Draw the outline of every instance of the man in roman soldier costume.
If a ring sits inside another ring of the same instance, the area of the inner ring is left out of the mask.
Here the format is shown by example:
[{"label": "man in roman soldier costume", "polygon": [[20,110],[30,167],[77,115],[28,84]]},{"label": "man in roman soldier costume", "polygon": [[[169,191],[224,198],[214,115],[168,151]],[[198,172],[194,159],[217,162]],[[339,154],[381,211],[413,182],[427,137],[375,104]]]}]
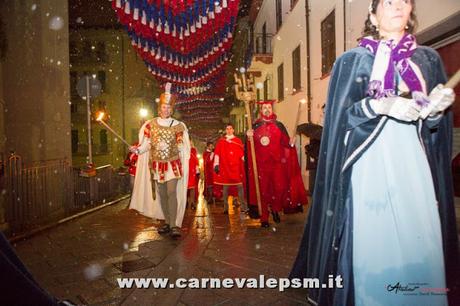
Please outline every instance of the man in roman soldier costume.
[{"label": "man in roman soldier costume", "polygon": [[233,186],[237,187],[238,193],[238,197],[241,202],[241,213],[246,213],[248,209],[244,196],[243,182],[244,168],[244,146],[241,140],[234,135],[234,129],[232,124],[227,124],[226,129],[226,135],[222,137],[217,141],[214,153],[214,168],[215,172],[214,179],[214,184],[223,186],[224,215],[228,213],[228,195],[229,187]]},{"label": "man in roman soldier costume", "polygon": [[[248,130],[247,137],[253,137],[255,150],[261,197],[261,202],[262,214],[260,217],[262,227],[269,227],[269,208],[270,208],[274,222],[277,223],[281,222],[279,214],[282,209],[287,213],[291,213],[303,210],[301,206],[307,204],[307,194],[301,177],[301,173],[297,158],[297,153],[294,146],[295,140],[295,136],[290,138],[285,127],[280,121],[276,120],[276,116],[273,112],[273,104],[275,100],[258,102],[260,105],[260,117],[253,125],[253,129]],[[257,202],[254,185],[254,179],[252,167],[252,157],[248,149],[248,152],[249,201],[251,212],[257,209]],[[252,216],[257,214],[250,213]]]},{"label": "man in roman soldier costume", "polygon": [[165,87],[165,93],[161,93],[158,112],[160,116],[147,121],[141,128],[139,135],[139,145],[129,149],[139,155],[133,193],[131,198],[130,207],[137,210],[142,214],[157,219],[164,219],[164,224],[157,230],[161,234],[170,233],[173,238],[180,237],[181,233],[180,228],[185,214],[190,152],[190,143],[188,133],[185,124],[171,117],[173,110],[175,98],[170,92],[171,84],[167,83]]},{"label": "man in roman soldier costume", "polygon": [[212,142],[207,142],[206,147],[206,149],[203,154],[204,174],[204,179],[205,186],[204,191],[206,198],[207,202],[210,203],[213,199],[213,176],[214,170],[213,172],[214,154],[213,149],[214,147]]}]

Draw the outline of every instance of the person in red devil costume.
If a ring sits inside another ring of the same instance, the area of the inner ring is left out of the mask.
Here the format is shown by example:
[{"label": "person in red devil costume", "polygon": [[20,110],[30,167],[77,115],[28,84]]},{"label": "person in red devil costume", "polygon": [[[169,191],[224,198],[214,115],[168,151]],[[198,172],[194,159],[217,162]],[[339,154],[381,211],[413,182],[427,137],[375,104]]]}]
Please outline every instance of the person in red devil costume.
[{"label": "person in red devil costume", "polygon": [[[302,210],[302,205],[307,204],[307,194],[301,176],[300,168],[297,159],[297,154],[295,148],[295,136],[290,138],[285,127],[280,121],[276,120],[276,116],[273,112],[273,106],[274,100],[257,102],[260,104],[260,118],[255,121],[252,128],[247,131],[247,137],[253,137],[258,171],[262,213],[260,217],[262,227],[269,227],[269,209],[271,210],[273,221],[277,223],[281,222],[279,212],[284,209],[286,213],[298,212]],[[249,192],[249,202],[251,211],[257,210],[257,201],[255,192],[254,179],[252,165],[252,157],[249,150],[247,150],[248,158]]]},{"label": "person in red devil costume", "polygon": [[234,135],[234,129],[232,124],[227,124],[226,129],[226,135],[220,138],[217,142],[214,154],[214,169],[215,173],[214,178],[214,184],[223,186],[224,214],[228,214],[228,197],[229,187],[233,186],[237,187],[238,193],[238,197],[241,203],[241,213],[246,213],[248,209],[244,196],[243,180],[244,178],[244,146],[241,140]]},{"label": "person in red devil costume", "polygon": [[212,142],[207,142],[206,146],[206,150],[203,153],[204,175],[204,179],[205,186],[204,190],[207,202],[209,203],[213,201],[214,200],[213,193],[213,177],[214,169],[213,171],[214,155],[214,146]]},{"label": "person in red devil costume", "polygon": [[199,161],[197,156],[197,152],[196,148],[192,147],[191,149],[189,163],[189,167],[188,188],[187,186],[188,192],[188,204],[190,204],[191,209],[194,210],[196,209],[196,202],[197,204],[199,190],[198,189],[198,185],[200,173],[199,166]]}]

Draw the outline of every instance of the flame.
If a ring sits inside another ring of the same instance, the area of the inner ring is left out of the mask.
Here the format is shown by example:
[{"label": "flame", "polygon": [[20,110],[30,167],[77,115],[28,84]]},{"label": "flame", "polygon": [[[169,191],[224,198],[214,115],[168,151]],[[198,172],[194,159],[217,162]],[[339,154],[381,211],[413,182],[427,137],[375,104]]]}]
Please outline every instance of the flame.
[{"label": "flame", "polygon": [[105,115],[105,113],[103,112],[99,112],[99,114],[96,120],[97,121],[102,121]]}]

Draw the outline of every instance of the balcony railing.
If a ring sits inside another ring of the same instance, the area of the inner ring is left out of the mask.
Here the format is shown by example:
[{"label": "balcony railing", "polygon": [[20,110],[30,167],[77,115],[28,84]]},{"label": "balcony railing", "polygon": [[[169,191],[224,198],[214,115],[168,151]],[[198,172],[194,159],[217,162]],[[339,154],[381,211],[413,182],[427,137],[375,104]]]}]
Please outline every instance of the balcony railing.
[{"label": "balcony railing", "polygon": [[260,33],[254,35],[253,51],[254,55],[271,55],[272,53],[272,41],[273,35],[271,34],[266,34]]}]

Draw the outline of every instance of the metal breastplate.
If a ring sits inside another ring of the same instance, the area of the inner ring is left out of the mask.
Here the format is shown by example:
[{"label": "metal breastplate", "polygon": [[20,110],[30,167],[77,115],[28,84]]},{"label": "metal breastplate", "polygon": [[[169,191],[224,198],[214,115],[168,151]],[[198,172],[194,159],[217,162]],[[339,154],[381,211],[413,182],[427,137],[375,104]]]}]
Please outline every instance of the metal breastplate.
[{"label": "metal breastplate", "polygon": [[169,127],[160,126],[154,119],[150,132],[151,143],[150,156],[152,161],[166,162],[175,160],[179,159],[179,155],[178,142],[177,140],[178,134],[183,132],[183,128],[181,124],[175,126]]}]

